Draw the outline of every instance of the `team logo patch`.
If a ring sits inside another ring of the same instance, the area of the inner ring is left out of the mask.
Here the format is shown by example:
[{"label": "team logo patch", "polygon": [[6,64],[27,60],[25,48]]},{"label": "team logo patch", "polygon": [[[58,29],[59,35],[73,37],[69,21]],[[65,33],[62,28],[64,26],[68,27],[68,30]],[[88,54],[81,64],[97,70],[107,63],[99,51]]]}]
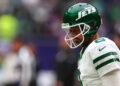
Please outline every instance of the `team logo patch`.
[{"label": "team logo patch", "polygon": [[94,12],[96,12],[96,10],[93,6],[92,8],[90,7],[86,8],[84,9],[86,10],[78,12],[78,19],[77,17],[76,21],[80,19],[85,16]]},{"label": "team logo patch", "polygon": [[101,51],[105,48],[107,47],[105,46],[101,48],[99,48],[99,51]]}]

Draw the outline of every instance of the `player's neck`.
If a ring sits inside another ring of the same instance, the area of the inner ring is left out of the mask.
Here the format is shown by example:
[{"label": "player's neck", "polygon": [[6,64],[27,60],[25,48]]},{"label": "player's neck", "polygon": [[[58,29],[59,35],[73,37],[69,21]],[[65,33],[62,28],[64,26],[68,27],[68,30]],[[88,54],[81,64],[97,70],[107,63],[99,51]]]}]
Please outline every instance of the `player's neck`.
[{"label": "player's neck", "polygon": [[86,41],[83,46],[83,47],[87,48],[86,47],[95,40],[99,38],[99,35],[97,34],[92,37],[93,38],[86,39]]},{"label": "player's neck", "polygon": [[99,35],[97,33],[96,35],[92,37],[89,41],[88,45],[95,40],[99,38]]}]

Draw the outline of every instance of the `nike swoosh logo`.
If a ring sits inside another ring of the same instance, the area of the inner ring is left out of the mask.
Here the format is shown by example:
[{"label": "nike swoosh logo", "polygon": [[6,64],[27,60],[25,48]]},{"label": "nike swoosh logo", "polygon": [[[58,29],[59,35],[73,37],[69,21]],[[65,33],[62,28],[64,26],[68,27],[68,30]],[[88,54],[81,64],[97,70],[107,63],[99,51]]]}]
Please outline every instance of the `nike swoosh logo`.
[{"label": "nike swoosh logo", "polygon": [[107,47],[105,46],[101,48],[99,48],[99,51],[101,51],[105,48]]}]

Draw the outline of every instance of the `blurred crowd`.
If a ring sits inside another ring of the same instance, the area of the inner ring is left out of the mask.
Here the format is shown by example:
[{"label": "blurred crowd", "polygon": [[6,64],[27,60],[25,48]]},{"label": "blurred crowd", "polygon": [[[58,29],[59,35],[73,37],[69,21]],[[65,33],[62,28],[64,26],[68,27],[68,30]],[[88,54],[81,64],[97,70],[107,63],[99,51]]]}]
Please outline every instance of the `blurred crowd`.
[{"label": "blurred crowd", "polygon": [[69,49],[69,47],[65,44],[64,40],[64,36],[65,34],[61,29],[61,24],[63,15],[66,8],[78,2],[85,2],[90,3],[96,7],[99,11],[102,18],[102,24],[99,30],[100,37],[101,36],[105,36],[113,40],[118,46],[120,49],[120,0],[0,0],[0,86],[80,86],[79,82],[77,79],[77,60],[79,56],[79,49],[73,50]]}]

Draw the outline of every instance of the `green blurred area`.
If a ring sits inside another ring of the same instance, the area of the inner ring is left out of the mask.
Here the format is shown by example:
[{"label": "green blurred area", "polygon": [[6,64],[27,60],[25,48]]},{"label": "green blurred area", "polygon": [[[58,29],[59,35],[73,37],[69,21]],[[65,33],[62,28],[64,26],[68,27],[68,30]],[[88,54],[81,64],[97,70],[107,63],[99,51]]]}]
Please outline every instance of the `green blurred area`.
[{"label": "green blurred area", "polygon": [[6,15],[2,15],[0,18],[0,37],[5,40],[9,40],[7,41],[13,40],[16,36],[18,32],[19,28],[19,24],[17,19],[13,16],[10,14],[5,14]]}]

